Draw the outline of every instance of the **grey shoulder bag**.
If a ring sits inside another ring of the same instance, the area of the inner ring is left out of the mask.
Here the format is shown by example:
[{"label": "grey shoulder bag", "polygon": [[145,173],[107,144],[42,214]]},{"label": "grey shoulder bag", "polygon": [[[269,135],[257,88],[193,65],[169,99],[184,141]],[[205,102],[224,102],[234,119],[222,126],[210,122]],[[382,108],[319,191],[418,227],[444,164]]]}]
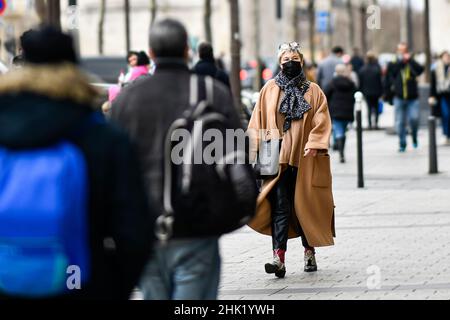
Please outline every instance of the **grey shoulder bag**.
[{"label": "grey shoulder bag", "polygon": [[256,176],[260,179],[265,179],[272,178],[278,176],[279,168],[279,162],[280,150],[282,139],[273,139],[269,140],[262,140],[259,146],[257,160],[254,168]]}]

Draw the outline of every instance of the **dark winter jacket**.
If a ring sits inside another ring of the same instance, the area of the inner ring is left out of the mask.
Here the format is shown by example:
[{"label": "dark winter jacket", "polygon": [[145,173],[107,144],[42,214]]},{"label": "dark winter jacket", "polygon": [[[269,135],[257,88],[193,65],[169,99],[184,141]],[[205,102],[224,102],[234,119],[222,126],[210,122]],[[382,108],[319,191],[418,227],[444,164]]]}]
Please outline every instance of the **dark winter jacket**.
[{"label": "dark winter jacket", "polygon": [[356,73],[360,73],[359,72],[364,65],[364,59],[359,56],[353,56],[350,61],[351,64],[353,68],[353,72],[354,70]]},{"label": "dark winter jacket", "polygon": [[360,89],[364,96],[370,98],[379,98],[383,95],[382,72],[381,68],[379,64],[375,62],[376,63],[371,63],[364,65],[361,69],[359,73],[360,85]]},{"label": "dark winter jacket", "polygon": [[385,95],[388,100],[391,100],[394,96],[401,99],[408,100],[417,99],[419,96],[417,78],[424,72],[424,68],[411,58],[408,62],[396,61],[389,63],[385,80]]},{"label": "dark winter jacket", "polygon": [[220,81],[229,88],[230,88],[230,83],[228,75],[223,71],[218,68],[217,67],[214,60],[209,61],[207,60],[200,60],[194,67],[194,72],[199,75],[204,76],[209,76],[215,78],[215,79]]},{"label": "dark winter jacket", "polygon": [[[100,122],[86,126],[86,119],[92,116],[93,110],[91,106],[96,93],[80,73],[71,65],[30,67],[2,77],[0,81],[0,146],[12,149],[28,149],[49,146],[64,138],[71,141],[80,148],[85,157],[88,169],[89,188],[88,193],[89,218],[88,224],[91,254],[91,274],[89,282],[82,285],[82,290],[75,290],[69,295],[60,298],[93,299],[127,299],[138,282],[141,273],[150,255],[152,243],[151,231],[153,227],[154,216],[150,210],[142,180],[139,173],[139,163],[126,134],[106,122]],[[8,298],[0,292],[0,299]]]},{"label": "dark winter jacket", "polygon": [[[438,61],[434,67],[431,71],[431,77],[430,96],[437,98],[437,104],[433,106],[431,111],[434,116],[441,117],[442,115],[441,105],[442,99],[446,99],[447,102],[450,106],[450,85],[445,85],[449,83],[450,73],[450,66],[444,65],[442,61]],[[443,83],[439,83],[440,80]]]},{"label": "dark winter jacket", "polygon": [[[158,61],[155,73],[152,77],[137,81],[124,89],[120,96],[113,103],[111,113],[111,119],[127,130],[139,147],[139,156],[143,164],[143,170],[142,174],[145,178],[147,193],[157,206],[159,214],[163,214],[163,179],[164,157],[163,151],[167,132],[173,121],[184,116],[185,111],[189,108],[189,93],[191,73],[183,60],[179,59],[170,59],[170,61]],[[233,125],[232,129],[241,128],[239,117],[233,105],[232,98],[229,90],[219,82],[214,81],[214,107],[229,118]],[[174,239],[180,236],[176,233]]]},{"label": "dark winter jacket", "polygon": [[346,77],[342,76],[336,76],[332,81],[326,88],[324,92],[327,97],[329,109],[332,119],[349,121],[352,122],[354,121],[354,110],[355,100],[354,96],[356,89],[354,82],[350,79]]}]

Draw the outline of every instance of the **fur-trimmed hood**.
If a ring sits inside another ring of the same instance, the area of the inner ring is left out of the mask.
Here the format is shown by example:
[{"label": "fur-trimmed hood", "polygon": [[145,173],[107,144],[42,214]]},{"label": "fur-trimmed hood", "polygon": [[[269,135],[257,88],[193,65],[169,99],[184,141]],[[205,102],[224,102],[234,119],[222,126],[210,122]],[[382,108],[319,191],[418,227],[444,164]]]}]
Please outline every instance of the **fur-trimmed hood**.
[{"label": "fur-trimmed hood", "polygon": [[30,148],[49,145],[72,133],[92,111],[97,95],[97,91],[89,85],[86,77],[73,66],[69,65],[60,65],[58,66],[29,66],[0,77],[0,147],[4,146],[10,148]]},{"label": "fur-trimmed hood", "polygon": [[76,103],[92,105],[100,93],[95,88],[89,84],[87,77],[78,70],[75,65],[67,64],[60,65],[29,65],[21,69],[16,70],[0,77],[0,95],[28,93],[44,96],[56,100],[69,100]]}]

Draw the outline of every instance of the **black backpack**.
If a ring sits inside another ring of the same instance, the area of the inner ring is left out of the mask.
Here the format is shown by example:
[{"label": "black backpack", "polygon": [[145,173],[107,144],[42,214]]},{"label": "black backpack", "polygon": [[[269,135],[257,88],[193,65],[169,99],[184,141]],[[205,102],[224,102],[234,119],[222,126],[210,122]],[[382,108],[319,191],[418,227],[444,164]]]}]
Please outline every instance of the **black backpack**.
[{"label": "black backpack", "polygon": [[[215,109],[213,105],[214,81],[210,76],[205,78],[192,75],[190,81],[190,107],[185,113],[183,117],[174,121],[170,127],[166,136],[164,155],[164,187],[163,192],[164,212],[156,221],[156,235],[160,241],[166,241],[172,238],[185,238],[219,236],[233,231],[247,224],[254,217],[258,192],[252,167],[249,163],[245,147],[239,148],[235,146],[231,152],[225,154],[226,144],[224,140],[222,153],[227,161],[221,161],[208,164],[203,160],[199,163],[194,161],[195,154],[203,153],[208,144],[204,142],[203,135],[208,129],[219,130],[225,139],[227,129],[233,128],[225,115]],[[189,138],[186,144],[186,148],[180,154],[183,162],[173,161],[172,155],[176,145],[172,140],[176,132],[189,133]]]}]

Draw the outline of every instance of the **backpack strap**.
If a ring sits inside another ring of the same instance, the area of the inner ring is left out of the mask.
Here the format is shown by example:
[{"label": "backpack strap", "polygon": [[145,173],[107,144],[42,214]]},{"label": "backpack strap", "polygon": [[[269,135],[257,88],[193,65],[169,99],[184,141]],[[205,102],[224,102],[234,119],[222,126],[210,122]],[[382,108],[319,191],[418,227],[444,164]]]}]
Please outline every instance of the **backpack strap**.
[{"label": "backpack strap", "polygon": [[205,80],[206,94],[206,100],[209,106],[212,106],[214,103],[214,82],[213,78],[209,77],[205,77],[204,82]]},{"label": "backpack strap", "polygon": [[191,108],[195,109],[199,101],[199,78],[197,75],[193,74],[192,74],[190,78],[190,87],[189,100],[189,104]]},{"label": "backpack strap", "polygon": [[[166,135],[164,150],[164,167],[163,190],[163,203],[164,213],[156,219],[155,232],[157,238],[164,244],[173,236],[174,212],[172,201],[172,162],[171,158],[172,146],[172,134],[176,129],[185,127],[190,121],[186,118],[181,118],[174,121],[170,127]],[[189,116],[194,119],[202,114],[206,107],[213,105],[213,100],[214,80],[209,77],[202,78],[192,73],[190,80],[189,97],[189,105],[192,111]],[[186,190],[189,189],[191,178],[191,170],[190,165],[184,163],[183,168],[182,188]],[[192,157],[190,152],[195,147],[194,143],[197,137],[191,137],[194,141],[190,141],[187,158]],[[199,133],[194,127],[192,134]]]}]

